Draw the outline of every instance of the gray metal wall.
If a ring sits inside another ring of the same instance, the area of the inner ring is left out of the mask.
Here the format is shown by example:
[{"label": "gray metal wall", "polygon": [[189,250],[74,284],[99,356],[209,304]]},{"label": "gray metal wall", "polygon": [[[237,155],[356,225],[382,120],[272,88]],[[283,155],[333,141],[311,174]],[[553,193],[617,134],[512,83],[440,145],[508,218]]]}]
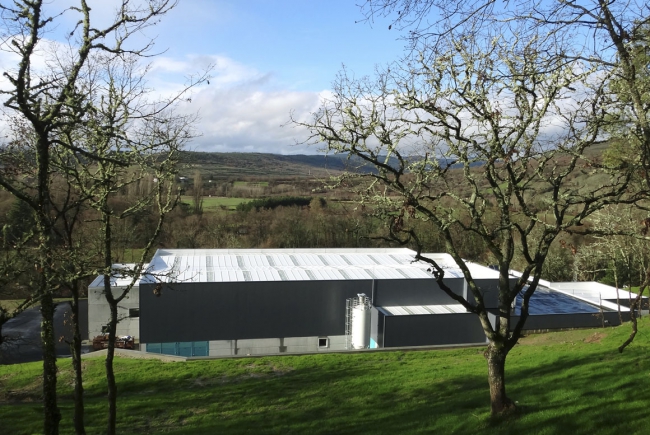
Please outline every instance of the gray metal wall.
[{"label": "gray metal wall", "polygon": [[[321,336],[345,335],[345,300],[362,293],[372,297],[375,305],[422,305],[448,303],[454,301],[439,289],[433,279],[405,279],[401,280],[292,281],[213,283],[179,283],[163,286],[160,297],[154,294],[154,284],[140,284],[140,341],[145,342],[163,342]],[[462,294],[462,280],[458,279],[452,283],[455,290]]]},{"label": "gray metal wall", "polygon": [[140,336],[142,342],[162,342],[267,338],[341,335],[345,334],[345,300],[361,292],[371,293],[372,281],[302,281],[211,283],[179,283],[163,286],[160,296],[155,296],[153,284],[142,284],[140,288]]},{"label": "gray metal wall", "polygon": [[383,316],[383,347],[419,346],[480,343],[485,343],[486,339],[478,317],[471,313],[463,313],[449,314]]},{"label": "gray metal wall", "polygon": [[[476,279],[475,281],[480,290],[484,300],[485,307],[488,309],[494,309],[498,308],[499,284],[498,279]],[[476,305],[471,291],[468,290],[468,300],[472,305]],[[516,278],[510,278],[510,287],[513,288],[517,280]]]},{"label": "gray metal wall", "polygon": [[[457,303],[440,288],[434,279],[406,279],[402,280],[375,280],[375,290],[372,296],[373,305],[378,306],[397,306],[420,305],[435,305]],[[449,278],[446,282],[453,292],[462,296],[464,288],[464,280],[461,278]]]},{"label": "gray metal wall", "polygon": [[384,347],[384,339],[383,334],[384,322],[384,318],[386,314],[382,309],[373,306],[371,309],[371,325],[370,338],[376,342],[379,348]]}]

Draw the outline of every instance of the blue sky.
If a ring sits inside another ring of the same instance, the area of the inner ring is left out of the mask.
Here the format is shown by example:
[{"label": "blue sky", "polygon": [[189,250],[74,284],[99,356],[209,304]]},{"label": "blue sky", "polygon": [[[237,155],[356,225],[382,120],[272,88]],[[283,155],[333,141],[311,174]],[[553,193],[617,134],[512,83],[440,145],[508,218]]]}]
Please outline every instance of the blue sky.
[{"label": "blue sky", "polygon": [[328,87],[342,63],[360,73],[371,73],[374,65],[391,61],[398,57],[404,44],[398,40],[398,32],[388,30],[388,23],[354,23],[363,18],[355,0],[181,0],[177,8],[164,18],[160,25],[149,32],[158,36],[158,47],[168,47],[167,55],[177,58],[190,54],[207,54],[224,56],[263,73],[273,75],[275,85],[294,90],[319,91]]},{"label": "blue sky", "polygon": [[[264,152],[282,154],[315,154],[319,149],[295,144],[306,139],[305,132],[288,124],[292,112],[296,118],[305,120],[318,109],[321,98],[327,95],[332,83],[343,64],[356,77],[373,74],[374,68],[399,59],[403,53],[404,41],[399,40],[400,33],[388,29],[389,21],[365,22],[359,5],[365,0],[179,0],[177,6],[156,25],[147,28],[132,38],[131,43],[138,47],[155,37],[156,56],[142,61],[151,63],[147,84],[160,95],[170,95],[182,88],[188,76],[198,73],[208,65],[214,65],[209,83],[194,89],[190,103],[184,103],[180,110],[199,114],[197,137],[187,147],[192,150],[226,152]],[[54,55],[52,51],[67,50],[68,38],[81,16],[69,7],[77,6],[80,0],[51,0],[45,2],[45,16],[56,15],[56,21],[49,25],[38,56],[33,59],[32,66],[37,70],[45,67],[46,58]],[[103,28],[111,23],[120,0],[87,0],[91,8],[91,21],[96,28]],[[16,69],[18,57],[5,48],[0,53],[0,70]],[[0,88],[7,81],[0,76]],[[130,0],[136,4],[145,0]]]},{"label": "blue sky", "polygon": [[[312,154],[318,152],[317,148],[294,145],[305,138],[305,133],[287,124],[290,112],[303,119],[318,108],[319,97],[325,95],[343,64],[357,76],[372,74],[376,64],[384,64],[400,58],[404,44],[397,32],[388,30],[389,21],[365,23],[360,9],[353,0],[180,0],[178,6],[156,26],[146,30],[146,37],[156,37],[156,50],[166,50],[162,55],[152,60],[151,84],[158,90],[172,89],[183,82],[183,77],[209,64],[215,65],[209,85],[195,90],[189,110],[198,111],[200,119],[196,129],[201,135],[190,144],[191,150],[216,151],[266,152],[282,154]],[[95,14],[107,14],[106,6],[96,4]]]}]

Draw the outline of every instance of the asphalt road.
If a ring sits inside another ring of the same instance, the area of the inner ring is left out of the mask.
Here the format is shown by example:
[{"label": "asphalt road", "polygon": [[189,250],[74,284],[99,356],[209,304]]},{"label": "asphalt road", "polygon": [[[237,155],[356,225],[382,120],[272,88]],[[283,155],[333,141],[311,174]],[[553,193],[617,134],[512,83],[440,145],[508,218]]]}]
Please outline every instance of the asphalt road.
[{"label": "asphalt road", "polygon": [[[40,330],[41,316],[39,308],[30,308],[5,324],[2,329],[2,333],[6,340],[0,347],[0,364],[11,364],[42,360],[42,352],[40,336]],[[54,317],[55,337],[60,338],[56,346],[57,356],[63,357],[71,355],[70,349],[66,341],[72,341],[72,328],[67,321],[70,317],[71,306],[69,302],[63,302],[56,305]],[[81,300],[79,305],[81,333],[82,339],[88,339],[88,313],[87,300]]]}]

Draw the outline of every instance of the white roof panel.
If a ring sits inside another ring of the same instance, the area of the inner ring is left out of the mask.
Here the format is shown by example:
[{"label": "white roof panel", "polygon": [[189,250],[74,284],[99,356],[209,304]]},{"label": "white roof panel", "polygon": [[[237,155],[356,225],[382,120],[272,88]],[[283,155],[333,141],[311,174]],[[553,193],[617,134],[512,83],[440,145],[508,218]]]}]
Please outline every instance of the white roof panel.
[{"label": "white roof panel", "polygon": [[398,306],[380,307],[385,311],[395,316],[402,315],[420,315],[441,314],[468,313],[461,304],[447,304],[445,305],[410,306]]},{"label": "white roof panel", "polygon": [[[124,287],[132,284],[133,276],[124,271],[135,269],[136,264],[132,263],[128,264],[122,263],[112,264],[113,274],[110,278],[110,285],[113,287]],[[104,283],[104,275],[98,275],[89,286],[89,288],[96,288],[103,287]],[[147,270],[147,265],[142,270]],[[135,284],[137,287],[137,282]]]},{"label": "white roof panel", "polygon": [[[155,280],[185,282],[281,281],[397,279],[434,279],[427,269],[429,265],[423,262],[414,262],[415,252],[404,248],[390,248],[388,249],[308,249],[190,250],[158,250],[151,263],[149,281]],[[424,254],[433,258],[446,268],[453,271],[448,254]],[[449,277],[457,277],[452,272]]]}]

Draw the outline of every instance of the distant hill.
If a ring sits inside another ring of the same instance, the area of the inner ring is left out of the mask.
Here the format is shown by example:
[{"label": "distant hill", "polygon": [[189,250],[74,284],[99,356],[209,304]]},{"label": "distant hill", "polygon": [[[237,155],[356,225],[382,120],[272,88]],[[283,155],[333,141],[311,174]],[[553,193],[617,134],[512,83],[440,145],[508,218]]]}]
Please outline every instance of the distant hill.
[{"label": "distant hill", "polygon": [[347,154],[317,155],[282,155],[266,153],[226,153],[192,152],[187,151],[182,153],[182,162],[187,165],[188,176],[191,176],[193,171],[200,170],[204,177],[208,175],[218,179],[224,178],[259,177],[307,177],[337,175],[344,171],[370,170],[370,168],[364,169],[358,158],[348,158]]},{"label": "distant hill", "polygon": [[[282,155],[266,153],[224,153],[196,152],[184,151],[182,155],[182,161],[186,166],[187,176],[192,176],[193,171],[198,170],[205,176],[210,176],[214,179],[250,177],[326,177],[332,175],[337,175],[344,171],[355,172],[376,172],[375,168],[364,162],[358,157],[345,154],[313,155]],[[391,159],[391,165],[397,165],[397,159]]]}]

